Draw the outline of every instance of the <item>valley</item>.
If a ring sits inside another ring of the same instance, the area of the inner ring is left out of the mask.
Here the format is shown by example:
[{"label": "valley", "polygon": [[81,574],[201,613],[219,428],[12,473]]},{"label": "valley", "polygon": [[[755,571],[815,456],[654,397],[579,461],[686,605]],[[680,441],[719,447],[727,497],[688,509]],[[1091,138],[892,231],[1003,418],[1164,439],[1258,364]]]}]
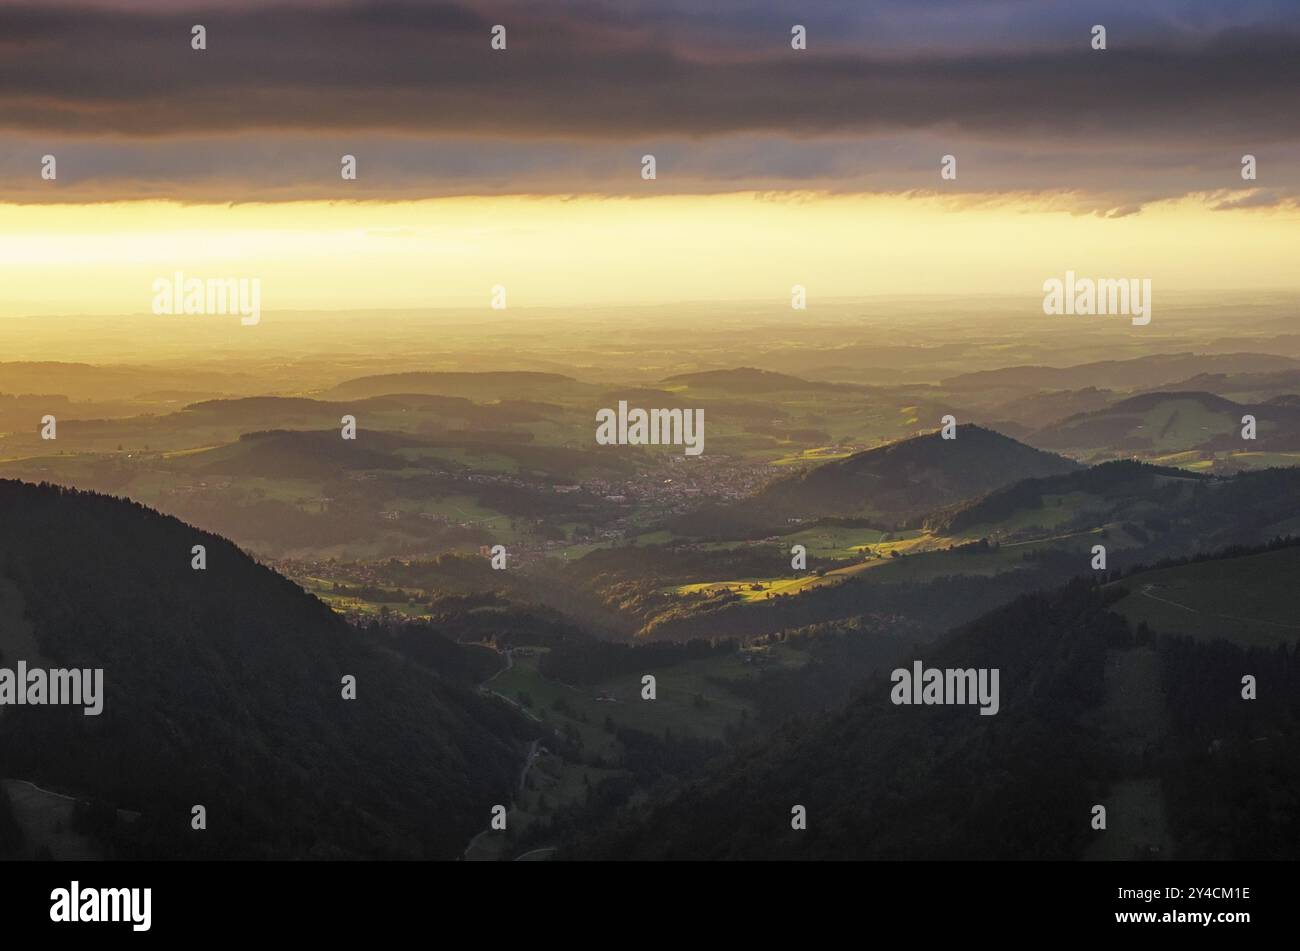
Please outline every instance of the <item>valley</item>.
[{"label": "valley", "polygon": [[[490,369],[447,369],[475,361],[421,353],[382,365],[362,355],[281,368],[268,389],[265,356],[180,375],[164,366],[0,363],[0,444],[0,501],[8,530],[0,547],[0,658],[41,656],[109,669],[105,731],[0,709],[3,779],[65,791],[93,821],[78,819],[79,849],[112,856],[418,857],[532,861],[592,857],[1019,857],[1152,859],[1233,851],[1191,799],[1196,783],[1228,781],[1228,769],[1273,769],[1297,740],[1286,700],[1257,744],[1255,720],[1198,721],[1171,677],[1231,650],[1277,677],[1278,662],[1254,651],[1291,651],[1298,638],[1291,592],[1300,514],[1300,342],[1265,320],[1254,339],[1051,367],[1047,339],[957,335],[942,314],[918,321],[911,341],[889,352],[913,377],[878,373],[870,323],[842,322],[783,352],[784,338],[703,348],[697,369],[671,374],[655,367],[653,322],[629,318],[629,337],[651,348],[599,368],[554,344]],[[932,658],[1001,669],[1005,704],[986,724],[879,706],[889,670]],[[598,410],[617,405],[703,409],[707,438],[698,456],[671,445],[600,444]],[[199,795],[163,765],[162,754],[195,770],[208,807],[240,817],[197,840],[174,822]],[[12,811],[24,853],[71,850],[23,799]],[[793,839],[768,824],[789,813],[788,799],[809,806],[811,835]],[[1069,818],[1104,800],[1114,820],[1103,840]],[[1188,780],[1200,747],[1217,749],[1223,768]],[[81,762],[47,753],[93,741],[104,752]],[[47,409],[59,416],[56,440],[42,439],[37,422]],[[357,677],[357,701],[335,700],[344,673]],[[945,832],[919,832],[920,814],[946,816]],[[190,568],[194,540],[208,546],[206,573]],[[1259,420],[1254,441],[1241,438],[1244,413]],[[488,825],[493,806],[506,806],[504,830]],[[496,327],[503,353],[520,328]],[[357,419],[356,440],[341,438],[345,416]],[[128,780],[109,771],[108,762],[132,763]],[[957,419],[953,440],[939,432],[945,414]]]}]

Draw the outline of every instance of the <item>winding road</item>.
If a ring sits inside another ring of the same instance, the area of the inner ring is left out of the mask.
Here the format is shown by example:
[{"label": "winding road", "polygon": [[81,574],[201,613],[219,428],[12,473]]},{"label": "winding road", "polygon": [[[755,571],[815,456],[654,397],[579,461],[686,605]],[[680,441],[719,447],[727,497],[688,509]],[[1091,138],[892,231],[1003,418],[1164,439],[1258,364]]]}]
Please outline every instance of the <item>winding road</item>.
[{"label": "winding road", "polygon": [[1144,584],[1138,593],[1155,601],[1172,606],[1192,614],[1203,615],[1223,620],[1277,627],[1294,630],[1300,630],[1300,625],[1255,618],[1248,618],[1211,612],[1206,612],[1151,593],[1152,584]]},{"label": "winding road", "polygon": [[[513,667],[512,649],[497,652],[504,655],[506,664],[478,687],[481,692],[497,697],[508,703],[533,720],[539,723],[544,722],[520,703],[490,688],[492,682]],[[525,788],[528,772],[539,757],[540,739],[534,739],[529,746],[519,776],[518,789],[521,794]],[[466,859],[480,838],[494,831],[489,823],[488,828],[475,835],[466,848],[461,859]],[[551,848],[531,850],[526,855],[555,850]]]}]

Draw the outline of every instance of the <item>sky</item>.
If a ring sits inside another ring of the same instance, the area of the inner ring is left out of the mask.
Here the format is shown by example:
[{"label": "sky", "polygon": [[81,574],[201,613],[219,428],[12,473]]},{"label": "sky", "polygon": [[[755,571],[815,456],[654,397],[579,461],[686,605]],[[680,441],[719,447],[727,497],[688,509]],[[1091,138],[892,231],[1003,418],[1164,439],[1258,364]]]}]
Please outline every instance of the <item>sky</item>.
[{"label": "sky", "polygon": [[[260,276],[266,307],[473,306],[501,283],[514,301],[544,304],[766,298],[802,282],[811,295],[1036,292],[1044,279],[1071,269],[1151,278],[1183,290],[1294,286],[1300,190],[1300,4],[1288,2],[933,0],[929,2],[594,0],[471,3],[112,0],[0,2],[0,315],[147,311],[149,282],[177,270],[209,277]],[[356,156],[357,180],[340,177],[342,155]],[[192,25],[206,26],[207,49],[191,49]],[[1241,179],[1243,155],[1256,156],[1257,179]],[[806,27],[807,49],[790,48],[793,25]],[[956,180],[940,178],[942,156],[956,157]],[[1106,50],[1091,48],[1095,24],[1106,27]],[[506,50],[490,47],[496,24],[506,27]],[[57,178],[41,177],[43,156],[56,157]],[[642,156],[655,156],[656,178],[642,178]]]}]

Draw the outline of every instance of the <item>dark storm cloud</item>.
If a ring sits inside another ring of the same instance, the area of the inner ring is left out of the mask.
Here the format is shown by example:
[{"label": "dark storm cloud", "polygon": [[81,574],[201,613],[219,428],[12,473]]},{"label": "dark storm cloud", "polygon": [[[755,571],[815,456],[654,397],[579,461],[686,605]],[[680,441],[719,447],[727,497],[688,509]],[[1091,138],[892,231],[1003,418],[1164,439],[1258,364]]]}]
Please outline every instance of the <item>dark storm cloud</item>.
[{"label": "dark storm cloud", "polygon": [[[628,193],[643,188],[637,162],[646,150],[660,159],[659,191],[796,189],[905,191],[935,189],[939,155],[957,153],[961,172],[944,190],[967,192],[1051,191],[1076,193],[1083,207],[1121,215],[1163,196],[1254,187],[1238,178],[1241,154],[1259,155],[1262,186],[1283,205],[1300,192],[1300,9],[1261,1],[1225,5],[1207,0],[1078,3],[1073,0],[965,0],[787,3],[770,0],[497,0],[485,4],[237,0],[187,11],[168,0],[95,0],[87,5],[0,2],[0,200],[65,201],[139,197],[230,200],[338,197],[338,155],[357,153],[363,173],[347,194],[369,198],[524,192]],[[791,51],[788,31],[795,18],[809,30],[810,50]],[[1093,52],[1087,42],[1094,21],[1108,25],[1109,50]],[[35,174],[45,152],[60,158],[57,185]],[[510,31],[507,52],[490,50],[489,31],[499,21]],[[207,26],[208,50],[190,50],[190,26]],[[1222,208],[1262,206],[1264,199],[1225,195]]]},{"label": "dark storm cloud", "polygon": [[[1147,39],[1135,47],[1118,35],[1104,54],[1088,50],[1085,22],[1071,48],[955,51],[848,49],[842,44],[798,54],[788,48],[788,33],[773,32],[769,46],[750,44],[741,52],[720,42],[711,56],[709,29],[664,28],[604,15],[579,15],[580,7],[534,5],[510,11],[508,52],[489,50],[490,15],[452,4],[369,3],[362,5],[213,9],[188,14],[163,10],[0,6],[0,122],[11,129],[81,135],[159,136],[251,130],[382,130],[418,133],[606,139],[651,135],[705,136],[757,131],[801,135],[948,128],[963,134],[1116,137],[1136,135],[1158,142],[1249,136],[1256,140],[1293,139],[1300,127],[1300,34],[1233,30],[1164,49]],[[189,49],[189,26],[198,21],[209,29],[206,52]]]}]

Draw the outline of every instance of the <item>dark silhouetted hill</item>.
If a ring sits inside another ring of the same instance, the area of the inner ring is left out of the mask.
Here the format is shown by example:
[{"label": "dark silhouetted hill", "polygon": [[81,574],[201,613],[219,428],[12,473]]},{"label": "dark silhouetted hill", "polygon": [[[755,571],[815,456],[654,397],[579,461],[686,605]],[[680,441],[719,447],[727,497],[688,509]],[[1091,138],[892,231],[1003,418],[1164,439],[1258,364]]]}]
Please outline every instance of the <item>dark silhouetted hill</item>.
[{"label": "dark silhouetted hill", "polygon": [[[79,707],[9,707],[0,713],[0,758],[3,774],[143,814],[112,846],[112,854],[153,857],[249,857],[448,858],[458,856],[468,839],[485,825],[492,803],[508,802],[519,769],[518,717],[464,685],[463,670],[447,677],[408,661],[352,628],[319,601],[224,540],[124,499],[5,480],[0,482],[0,584],[16,590],[45,666],[105,669],[103,715],[87,718]],[[191,807],[206,806],[208,830],[190,830]],[[206,545],[207,570],[191,569],[191,545]],[[356,677],[357,700],[342,700],[341,678]]]}]

